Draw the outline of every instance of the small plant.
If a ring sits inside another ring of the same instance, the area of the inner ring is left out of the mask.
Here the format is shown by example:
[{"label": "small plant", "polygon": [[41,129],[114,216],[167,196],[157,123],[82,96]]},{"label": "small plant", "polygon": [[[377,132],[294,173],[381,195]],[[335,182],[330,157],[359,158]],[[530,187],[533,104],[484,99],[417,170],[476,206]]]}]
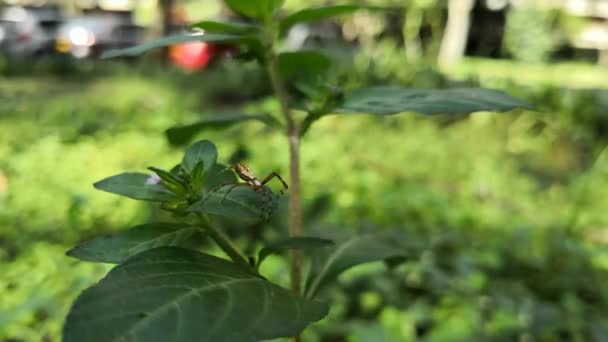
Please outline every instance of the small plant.
[{"label": "small plant", "polygon": [[[200,141],[188,147],[180,164],[168,171],[151,167],[153,174],[125,173],[107,178],[95,184],[97,189],[139,200],[161,203],[161,208],[174,214],[180,223],[151,223],[137,226],[117,234],[92,240],[71,250],[67,254],[84,260],[119,264],[104,279],[81,294],[72,307],[64,327],[64,341],[253,341],[298,335],[308,325],[325,317],[330,306],[318,297],[319,293],[347,269],[366,262],[407,257],[401,241],[406,238],[389,234],[361,234],[339,241],[303,235],[299,154],[300,142],[314,122],[327,115],[365,113],[384,116],[406,112],[426,114],[463,114],[479,111],[506,111],[527,105],[499,91],[487,89],[422,90],[388,86],[347,89],[331,83],[327,74],[333,62],[318,51],[280,51],[277,43],[296,24],[310,22],[360,10],[379,10],[375,8],[349,5],[305,9],[286,16],[279,15],[283,0],[226,0],[226,4],[234,11],[251,19],[250,23],[203,21],[192,26],[205,32],[173,36],[132,48],[108,52],[107,57],[138,55],[149,50],[181,42],[200,41],[239,45],[241,59],[255,60],[266,69],[280,106],[280,113],[212,117],[196,123],[170,128],[166,135],[173,144],[184,144],[200,131],[253,120],[261,121],[271,128],[285,133],[290,154],[289,184],[275,172],[261,181],[247,168],[239,163],[231,169],[217,162],[217,149],[210,141]],[[289,197],[289,236],[262,248],[256,257],[246,256],[216,223],[217,216],[254,221],[267,219],[273,212],[273,199],[287,189]],[[291,291],[278,286],[258,272],[267,256],[292,249],[290,257]],[[200,251],[200,236],[209,237],[231,260],[220,258]],[[310,255],[310,265],[305,281],[302,277],[301,250]],[[283,184],[280,193],[274,192],[265,185],[275,177]]]}]

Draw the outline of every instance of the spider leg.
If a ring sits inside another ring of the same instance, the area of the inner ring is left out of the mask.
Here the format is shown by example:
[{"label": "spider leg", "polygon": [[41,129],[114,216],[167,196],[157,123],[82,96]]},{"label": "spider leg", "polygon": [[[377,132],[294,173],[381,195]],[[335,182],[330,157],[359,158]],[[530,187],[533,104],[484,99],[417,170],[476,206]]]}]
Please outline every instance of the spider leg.
[{"label": "spider leg", "polygon": [[284,194],[285,190],[288,190],[288,186],[287,184],[278,173],[274,172],[272,172],[261,181],[261,184],[264,185],[266,184],[276,177],[282,184],[284,188],[280,190],[280,194]]},{"label": "spider leg", "polygon": [[203,200],[201,204],[207,203],[206,202],[209,198],[210,197],[209,194],[216,192],[221,188],[225,186],[228,186],[234,184],[232,183],[229,183],[225,184],[221,184],[216,186],[208,191],[208,193]]},{"label": "spider leg", "polygon": [[229,189],[228,189],[224,195],[220,204],[223,204],[228,194],[237,187],[242,186],[252,187],[251,186],[251,184],[247,183],[236,183],[232,185],[231,185]]},{"label": "spider leg", "polygon": [[[216,186],[208,191],[209,194],[216,192],[220,189],[225,186],[233,185],[233,183],[223,183],[225,184],[220,184]],[[224,173],[225,172],[229,170],[233,170],[233,167],[231,166],[227,166],[217,173],[218,174]],[[207,196],[203,201],[204,204],[209,198],[209,196]],[[227,191],[230,192],[231,190]],[[225,197],[227,194],[224,197],[225,200]],[[223,199],[222,202],[223,204]]]},{"label": "spider leg", "polygon": [[233,167],[231,166],[227,166],[217,173],[218,174],[224,173],[225,172],[229,170],[233,170]]},{"label": "spider leg", "polygon": [[262,219],[267,222],[268,222],[272,212],[272,191],[262,185],[258,185],[260,186],[256,186],[252,187],[253,190],[260,194],[261,198],[262,198],[263,206]]},{"label": "spider leg", "polygon": [[228,186],[233,184],[235,183],[227,183],[225,184],[221,184],[216,186],[208,191],[209,193],[216,192],[221,188],[225,186]]}]

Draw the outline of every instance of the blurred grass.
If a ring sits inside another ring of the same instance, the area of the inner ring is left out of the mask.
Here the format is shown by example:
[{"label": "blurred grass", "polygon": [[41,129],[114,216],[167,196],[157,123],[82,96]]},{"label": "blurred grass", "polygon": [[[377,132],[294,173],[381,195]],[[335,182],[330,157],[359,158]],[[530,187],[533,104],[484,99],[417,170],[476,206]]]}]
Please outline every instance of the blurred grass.
[{"label": "blurred grass", "polygon": [[597,65],[579,62],[562,62],[534,64],[509,60],[492,60],[477,58],[466,58],[463,62],[451,69],[446,71],[448,75],[456,79],[477,79],[483,84],[495,79],[514,82],[519,84],[531,86],[559,86],[567,88],[608,88],[608,69],[599,67]]},{"label": "blurred grass", "polygon": [[[437,262],[470,263],[470,259],[505,273],[510,261],[551,260],[555,248],[545,237],[568,229],[596,236],[608,228],[605,212],[605,190],[608,185],[608,157],[601,153],[606,141],[606,132],[598,129],[607,108],[603,89],[568,90],[564,88],[605,88],[607,81],[601,70],[579,65],[536,66],[471,59],[450,75],[488,86],[501,87],[536,104],[542,111],[505,114],[480,113],[456,119],[443,117],[427,118],[411,115],[378,118],[366,116],[326,117],[314,125],[302,148],[304,195],[309,204],[325,193],[329,201],[319,209],[319,219],[309,222],[310,228],[349,229],[365,226],[402,229],[406,239],[416,230],[423,237],[457,231],[465,241],[457,257],[437,255]],[[238,71],[231,65],[193,75],[147,68],[104,68],[83,78],[23,75],[0,78],[0,170],[8,179],[7,191],[0,194],[0,301],[0,340],[22,341],[57,340],[67,308],[79,290],[95,282],[108,268],[71,260],[62,253],[81,240],[157,217],[156,209],[92,190],[92,182],[119,172],[141,170],[151,165],[169,168],[179,160],[180,151],[167,145],[162,131],[175,123],[189,123],[204,113],[233,110],[243,104],[253,110],[276,110],[276,103],[263,98],[268,90],[255,70]],[[415,302],[405,310],[393,304],[381,306],[377,324],[364,321],[341,327],[359,341],[372,341],[379,336],[391,341],[412,340],[422,316],[440,321],[430,341],[445,341],[446,335],[459,340],[470,338],[480,311],[472,298],[460,298],[458,292],[445,292],[440,303]],[[287,177],[285,138],[253,124],[217,132],[206,132],[200,136],[217,142],[221,161],[240,149],[247,151],[250,166],[261,174],[277,169]],[[426,67],[401,68],[390,74],[389,67],[403,64],[393,63],[358,61],[359,68],[352,71],[356,82],[394,77],[391,82],[429,87],[450,82]],[[478,269],[459,280],[442,281],[436,273],[430,286],[452,283],[476,292],[492,281],[489,270]],[[505,310],[489,321],[486,329],[500,331],[518,326],[517,310]],[[426,284],[426,268],[417,265],[416,272],[408,271],[405,278]],[[576,265],[564,271],[564,277],[586,277],[590,269]],[[601,239],[577,240],[583,247],[602,245]],[[597,252],[591,262],[603,270],[603,254]],[[359,299],[335,297],[346,307]],[[333,315],[338,319],[349,310],[337,308]],[[539,272],[549,275],[549,266],[541,266]],[[517,272],[514,283],[526,280]],[[521,237],[518,231],[537,233]],[[367,295],[360,299],[373,307]],[[281,263],[273,273],[281,274]]]}]

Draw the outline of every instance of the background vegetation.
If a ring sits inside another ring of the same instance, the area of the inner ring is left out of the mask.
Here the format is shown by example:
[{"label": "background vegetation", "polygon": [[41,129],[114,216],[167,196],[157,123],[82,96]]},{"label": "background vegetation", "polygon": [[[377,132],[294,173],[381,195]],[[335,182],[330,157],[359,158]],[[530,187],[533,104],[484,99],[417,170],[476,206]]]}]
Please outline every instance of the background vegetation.
[{"label": "background vegetation", "polygon": [[[308,231],[394,230],[411,243],[412,261],[393,269],[379,263],[346,274],[330,294],[340,304],[327,319],[308,330],[305,340],[350,341],[504,341],[608,341],[608,275],[606,195],[608,184],[608,71],[582,63],[526,64],[522,62],[469,59],[454,69],[440,73],[424,58],[406,62],[407,51],[392,38],[370,41],[346,68],[349,83],[389,83],[420,87],[445,87],[458,84],[500,88],[534,104],[539,111],[504,114],[478,113],[457,118],[405,115],[381,119],[365,116],[320,120],[304,142],[302,151],[304,193]],[[0,80],[0,321],[0,341],[58,341],[65,313],[78,292],[101,277],[109,267],[83,263],[63,255],[75,243],[162,215],[154,208],[94,190],[90,184],[108,175],[164,163],[165,169],[175,164],[182,151],[167,144],[162,132],[174,123],[187,123],[206,114],[236,111],[244,105],[252,111],[277,109],[262,73],[253,66],[244,69],[229,62],[193,75],[146,65],[40,62],[33,66],[5,63]],[[254,123],[203,135],[219,144],[220,160],[245,159],[255,171],[286,171],[282,138]],[[256,227],[231,233],[260,241],[275,235],[279,226],[261,232]],[[265,267],[287,283],[287,266],[272,258]],[[544,59],[549,50],[520,57],[524,61]]]}]

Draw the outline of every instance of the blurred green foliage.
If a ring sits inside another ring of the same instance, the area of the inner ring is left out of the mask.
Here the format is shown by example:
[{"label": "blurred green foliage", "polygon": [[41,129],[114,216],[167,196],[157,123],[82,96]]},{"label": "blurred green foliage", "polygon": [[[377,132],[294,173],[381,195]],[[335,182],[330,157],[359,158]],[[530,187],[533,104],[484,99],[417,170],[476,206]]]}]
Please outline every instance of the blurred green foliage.
[{"label": "blurred green foliage", "polygon": [[580,89],[608,88],[607,72],[595,65],[577,62],[568,62],[536,64],[506,60],[493,60],[477,58],[467,58],[459,65],[448,71],[451,77],[458,79],[473,79],[480,83],[498,87],[506,87],[510,83],[529,86],[550,91],[559,90],[558,84],[565,88]]},{"label": "blurred green foliage", "polygon": [[558,37],[556,37],[554,30],[555,21],[556,17],[555,13],[529,6],[523,6],[521,7],[516,7],[508,11],[505,31],[504,46],[509,55],[516,60],[535,63],[539,63],[547,60],[550,54],[556,46]]},{"label": "blurred green foliage", "polygon": [[[354,229],[367,230],[397,230],[411,243],[409,260],[389,270],[380,263],[347,272],[339,285],[326,292],[340,303],[326,320],[305,333],[305,341],[345,337],[350,341],[497,341],[518,339],[540,341],[606,341],[608,312],[606,237],[605,190],[608,185],[608,157],[604,151],[608,135],[607,85],[599,70],[583,66],[554,66],[592,73],[599,80],[578,79],[574,72],[555,78],[541,69],[532,77],[528,65],[472,60],[449,78],[425,64],[403,65],[403,49],[387,39],[355,57],[345,80],[349,84],[390,83],[429,88],[468,84],[502,88],[537,105],[539,112],[520,112],[501,115],[481,113],[456,118],[404,115],[380,119],[363,115],[337,119],[329,116],[316,123],[302,146],[302,170],[309,231]],[[262,74],[250,66],[240,70],[231,63],[193,75],[146,66],[96,65],[72,65],[60,79],[52,68],[35,77],[22,70],[0,80],[0,169],[7,179],[7,189],[0,197],[0,341],[57,341],[66,310],[80,290],[96,281],[109,268],[72,260],[63,253],[76,242],[161,216],[157,209],[93,190],[92,183],[108,175],[158,164],[169,170],[182,153],[165,142],[162,131],[175,124],[193,122],[205,113],[229,112],[244,106],[254,113],[277,109],[277,103],[264,98],[269,92]],[[275,169],[285,174],[287,157],[283,137],[265,130],[262,125],[253,123],[203,135],[219,144],[221,162],[236,156],[245,157],[252,168],[263,174]],[[253,236],[252,250],[260,240],[272,240],[281,234],[281,223],[263,233],[256,227],[232,228],[229,233]],[[287,265],[271,256],[263,267],[280,281],[287,281]],[[591,84],[598,89],[574,89],[579,80],[584,88]]]}]

